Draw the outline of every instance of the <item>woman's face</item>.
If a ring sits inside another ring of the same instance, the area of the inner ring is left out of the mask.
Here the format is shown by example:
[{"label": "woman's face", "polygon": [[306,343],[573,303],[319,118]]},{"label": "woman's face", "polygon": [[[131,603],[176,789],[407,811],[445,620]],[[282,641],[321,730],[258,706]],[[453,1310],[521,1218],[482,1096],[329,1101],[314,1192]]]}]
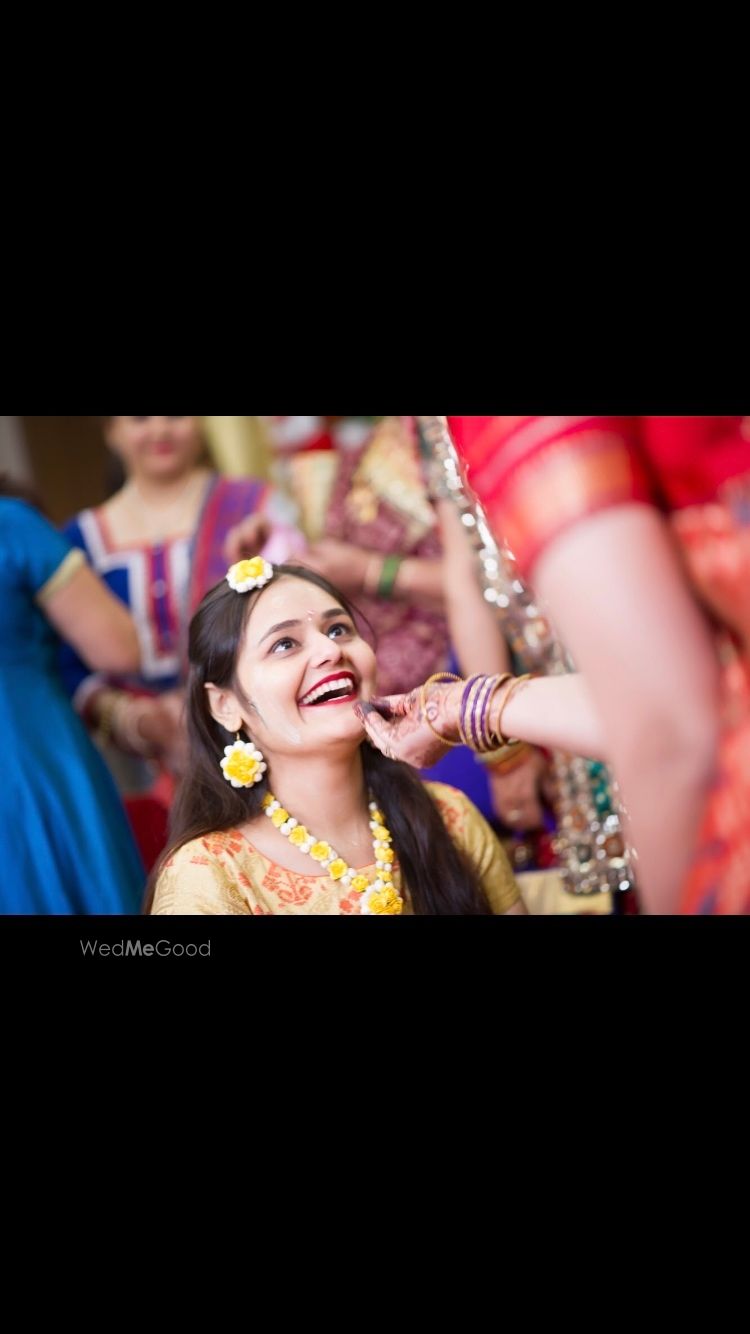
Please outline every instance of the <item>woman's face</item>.
[{"label": "woman's face", "polygon": [[128,475],[149,480],[174,480],[187,473],[198,463],[203,449],[197,418],[193,416],[116,416],[110,418],[106,431],[107,442],[118,455]]},{"label": "woman's face", "polygon": [[331,594],[304,580],[284,575],[264,590],[249,616],[237,666],[238,681],[253,709],[242,708],[249,734],[269,758],[277,754],[319,753],[337,743],[357,745],[362,739],[362,726],[353,711],[354,702],[371,698],[375,685],[375,654],[359,634],[351,618]]}]

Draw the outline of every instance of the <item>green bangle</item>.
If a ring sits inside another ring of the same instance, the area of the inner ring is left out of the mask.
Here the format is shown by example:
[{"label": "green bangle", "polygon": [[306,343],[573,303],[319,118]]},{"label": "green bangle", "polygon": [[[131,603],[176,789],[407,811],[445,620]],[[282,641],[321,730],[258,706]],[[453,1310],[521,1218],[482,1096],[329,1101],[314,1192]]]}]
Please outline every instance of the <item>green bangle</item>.
[{"label": "green bangle", "polygon": [[403,558],[395,555],[389,555],[384,559],[376,591],[379,598],[389,599],[392,595],[393,590]]}]

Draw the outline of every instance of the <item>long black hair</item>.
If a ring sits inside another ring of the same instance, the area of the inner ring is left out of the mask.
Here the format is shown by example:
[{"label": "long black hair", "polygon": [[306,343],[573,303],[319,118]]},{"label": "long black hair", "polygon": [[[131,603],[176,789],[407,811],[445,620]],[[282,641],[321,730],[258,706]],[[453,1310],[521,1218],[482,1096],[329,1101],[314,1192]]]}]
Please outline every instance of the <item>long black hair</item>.
[{"label": "long black hair", "polygon": [[[224,580],[207,594],[191,621],[189,640],[189,673],[187,691],[187,719],[190,753],[186,771],[171,815],[168,847],[150,877],[145,908],[149,911],[159,873],[166,860],[183,844],[211,833],[239,826],[262,812],[262,800],[269,789],[266,775],[250,789],[233,788],[223,777],[219,764],[225,747],[235,739],[211,715],[205,683],[237,690],[237,659],[249,614],[259,594],[237,595]],[[415,771],[409,765],[387,758],[363,740],[362,755],[366,784],[383,812],[397,852],[403,880],[415,914],[489,915],[491,911],[473,866],[451,840],[436,805]],[[341,605],[357,625],[359,616],[353,604],[330,582],[312,570],[292,564],[275,565],[275,576],[287,575],[315,584]]]}]

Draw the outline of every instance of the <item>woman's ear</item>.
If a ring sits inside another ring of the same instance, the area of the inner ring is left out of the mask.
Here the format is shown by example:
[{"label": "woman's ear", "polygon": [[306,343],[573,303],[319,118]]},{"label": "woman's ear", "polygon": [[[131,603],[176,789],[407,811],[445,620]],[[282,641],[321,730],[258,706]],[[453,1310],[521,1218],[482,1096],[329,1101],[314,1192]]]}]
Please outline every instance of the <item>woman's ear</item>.
[{"label": "woman's ear", "polygon": [[217,687],[214,683],[206,683],[204,687],[208,696],[209,707],[212,717],[230,733],[236,733],[243,727],[244,721],[236,695],[231,689]]}]

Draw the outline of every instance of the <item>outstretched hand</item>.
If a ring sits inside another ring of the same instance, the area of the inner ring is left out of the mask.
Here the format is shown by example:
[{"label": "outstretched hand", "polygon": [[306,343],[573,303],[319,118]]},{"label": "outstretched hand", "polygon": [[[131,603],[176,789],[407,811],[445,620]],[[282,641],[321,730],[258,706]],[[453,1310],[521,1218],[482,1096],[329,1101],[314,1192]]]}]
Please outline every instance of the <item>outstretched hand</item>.
[{"label": "outstretched hand", "polygon": [[228,531],[224,546],[224,557],[230,565],[242,560],[251,558],[259,553],[268,541],[271,531],[271,523],[265,514],[251,514]]},{"label": "outstretched hand", "polygon": [[[426,713],[422,705],[422,687],[407,694],[375,697],[371,701],[354,704],[354,710],[363,725],[371,743],[387,757],[404,761],[417,768],[430,767],[445,754],[453,737],[454,726],[451,722],[451,685],[431,684],[426,691]],[[444,743],[435,732],[447,737]]]}]

